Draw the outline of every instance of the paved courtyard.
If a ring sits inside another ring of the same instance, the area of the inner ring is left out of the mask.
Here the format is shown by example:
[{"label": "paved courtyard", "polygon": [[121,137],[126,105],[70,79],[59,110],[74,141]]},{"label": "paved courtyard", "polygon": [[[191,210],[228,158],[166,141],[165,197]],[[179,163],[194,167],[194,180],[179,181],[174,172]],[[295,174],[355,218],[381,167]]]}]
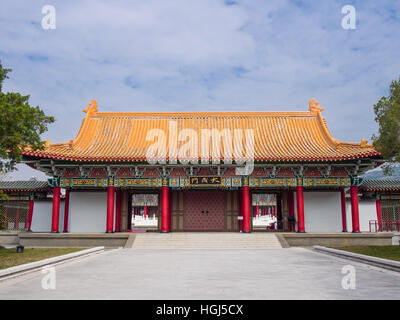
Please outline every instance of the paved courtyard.
[{"label": "paved courtyard", "polygon": [[[61,265],[56,268],[56,289],[43,289],[41,284],[44,275],[39,272],[0,284],[0,299],[400,299],[400,274],[312,251],[304,248],[288,248],[290,249],[220,250],[145,250],[120,249],[108,251],[99,255]],[[353,265],[356,271],[356,289],[342,289],[342,268],[346,265]]]}]

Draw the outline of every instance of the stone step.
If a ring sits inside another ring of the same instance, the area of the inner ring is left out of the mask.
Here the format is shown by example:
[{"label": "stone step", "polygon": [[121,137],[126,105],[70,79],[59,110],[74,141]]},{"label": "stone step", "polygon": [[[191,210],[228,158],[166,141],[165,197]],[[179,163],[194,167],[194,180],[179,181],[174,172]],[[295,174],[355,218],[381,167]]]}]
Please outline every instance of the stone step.
[{"label": "stone step", "polygon": [[236,233],[170,233],[166,234],[156,233],[144,233],[142,234],[138,234],[137,233],[131,249],[273,249],[282,248],[280,243],[275,234],[271,233],[252,233],[248,234]]}]

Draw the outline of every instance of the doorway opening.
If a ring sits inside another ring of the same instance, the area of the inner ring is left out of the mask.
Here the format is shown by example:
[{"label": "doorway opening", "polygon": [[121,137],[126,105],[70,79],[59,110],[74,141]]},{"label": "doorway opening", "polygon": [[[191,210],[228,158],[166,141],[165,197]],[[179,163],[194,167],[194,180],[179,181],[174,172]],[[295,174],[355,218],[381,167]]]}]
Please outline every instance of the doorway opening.
[{"label": "doorway opening", "polygon": [[252,196],[252,222],[253,230],[259,230],[276,231],[282,229],[282,218],[280,200],[280,194],[276,193],[254,193]]},{"label": "doorway opening", "polygon": [[158,194],[146,193],[141,194],[137,193],[131,194],[130,207],[128,217],[128,227],[130,223],[131,229],[158,229]]}]

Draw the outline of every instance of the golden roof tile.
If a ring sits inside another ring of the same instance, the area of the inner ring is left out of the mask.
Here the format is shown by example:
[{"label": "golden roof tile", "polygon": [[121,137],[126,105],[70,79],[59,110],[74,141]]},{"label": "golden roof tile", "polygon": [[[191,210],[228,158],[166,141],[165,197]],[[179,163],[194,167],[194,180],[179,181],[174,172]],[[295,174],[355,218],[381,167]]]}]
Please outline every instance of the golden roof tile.
[{"label": "golden roof tile", "polygon": [[322,108],[312,99],[309,106],[309,111],[283,112],[155,112],[97,112],[97,103],[94,99],[85,111],[87,115],[83,120],[76,138],[65,143],[50,144],[46,143],[45,149],[41,151],[32,151],[26,148],[24,155],[42,158],[78,161],[145,161],[147,148],[155,142],[146,140],[146,135],[149,130],[155,128],[164,130],[168,142],[168,124],[170,119],[177,122],[178,132],[183,129],[194,129],[201,138],[200,130],[205,128],[222,130],[223,129],[253,129],[255,142],[255,161],[335,161],[373,157],[381,154],[363,140],[359,143],[349,143],[340,141],[334,138],[328,128],[325,120],[321,114]]}]

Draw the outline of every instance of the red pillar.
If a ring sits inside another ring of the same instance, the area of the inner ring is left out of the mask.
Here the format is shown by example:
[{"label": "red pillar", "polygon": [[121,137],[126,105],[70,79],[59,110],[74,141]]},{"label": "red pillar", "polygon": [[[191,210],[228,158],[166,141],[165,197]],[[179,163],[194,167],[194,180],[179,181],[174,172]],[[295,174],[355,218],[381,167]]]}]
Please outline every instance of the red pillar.
[{"label": "red pillar", "polygon": [[19,209],[17,206],[16,211],[15,220],[14,229],[17,230],[19,229]]},{"label": "red pillar", "polygon": [[144,219],[146,219],[148,215],[148,213],[147,210],[148,212],[147,208],[148,210],[147,206],[144,206],[144,210],[143,215]]},{"label": "red pillar", "polygon": [[304,233],[305,231],[304,212],[304,203],[303,190],[303,186],[297,186],[296,189],[297,203],[298,223],[298,232],[300,233]]},{"label": "red pillar", "polygon": [[289,190],[289,213],[290,227],[290,231],[295,231],[295,213],[294,196],[294,190]]},{"label": "red pillar", "polygon": [[107,191],[107,214],[106,229],[106,233],[112,233],[113,231],[113,226],[114,206],[114,187],[112,186],[108,186]]},{"label": "red pillar", "polygon": [[359,215],[358,196],[358,187],[356,186],[352,186],[350,187],[351,201],[352,223],[352,232],[354,233],[358,233],[360,232],[359,223]]},{"label": "red pillar", "polygon": [[382,223],[381,210],[381,206],[380,199],[377,199],[376,202],[377,219],[378,221],[378,230],[381,231],[382,231]]},{"label": "red pillar", "polygon": [[25,224],[24,229],[27,229],[29,224],[29,206],[26,210],[25,220]]},{"label": "red pillar", "polygon": [[169,189],[167,185],[166,184],[165,180],[161,189],[161,232],[165,233],[170,231],[170,216],[169,218],[170,213],[169,204]]},{"label": "red pillar", "polygon": [[121,190],[117,190],[116,193],[116,208],[115,227],[115,232],[120,232],[121,230],[120,225],[121,227],[121,206],[122,192]]},{"label": "red pillar", "polygon": [[242,190],[243,198],[242,196],[243,206],[243,223],[242,232],[248,233],[251,232],[251,223],[250,218],[251,220],[250,207],[250,197],[249,186],[244,186],[243,185]]},{"label": "red pillar", "polygon": [[60,187],[53,187],[53,198],[52,217],[52,223],[51,232],[55,233],[59,232],[59,222],[60,202]]},{"label": "red pillar", "polygon": [[256,217],[258,218],[260,214],[259,213],[259,206],[258,205],[255,207],[256,211]]},{"label": "red pillar", "polygon": [[34,204],[34,200],[29,200],[29,205],[27,221],[27,225],[26,227],[28,231],[31,231],[32,220],[33,214]]},{"label": "red pillar", "polygon": [[342,222],[342,232],[347,232],[347,226],[346,209],[346,202],[345,195],[345,191],[342,187],[342,189],[340,189],[341,195],[341,204]]},{"label": "red pillar", "polygon": [[70,190],[68,189],[67,188],[65,196],[64,211],[64,221],[63,232],[68,232],[68,228],[69,214],[69,208]]}]

